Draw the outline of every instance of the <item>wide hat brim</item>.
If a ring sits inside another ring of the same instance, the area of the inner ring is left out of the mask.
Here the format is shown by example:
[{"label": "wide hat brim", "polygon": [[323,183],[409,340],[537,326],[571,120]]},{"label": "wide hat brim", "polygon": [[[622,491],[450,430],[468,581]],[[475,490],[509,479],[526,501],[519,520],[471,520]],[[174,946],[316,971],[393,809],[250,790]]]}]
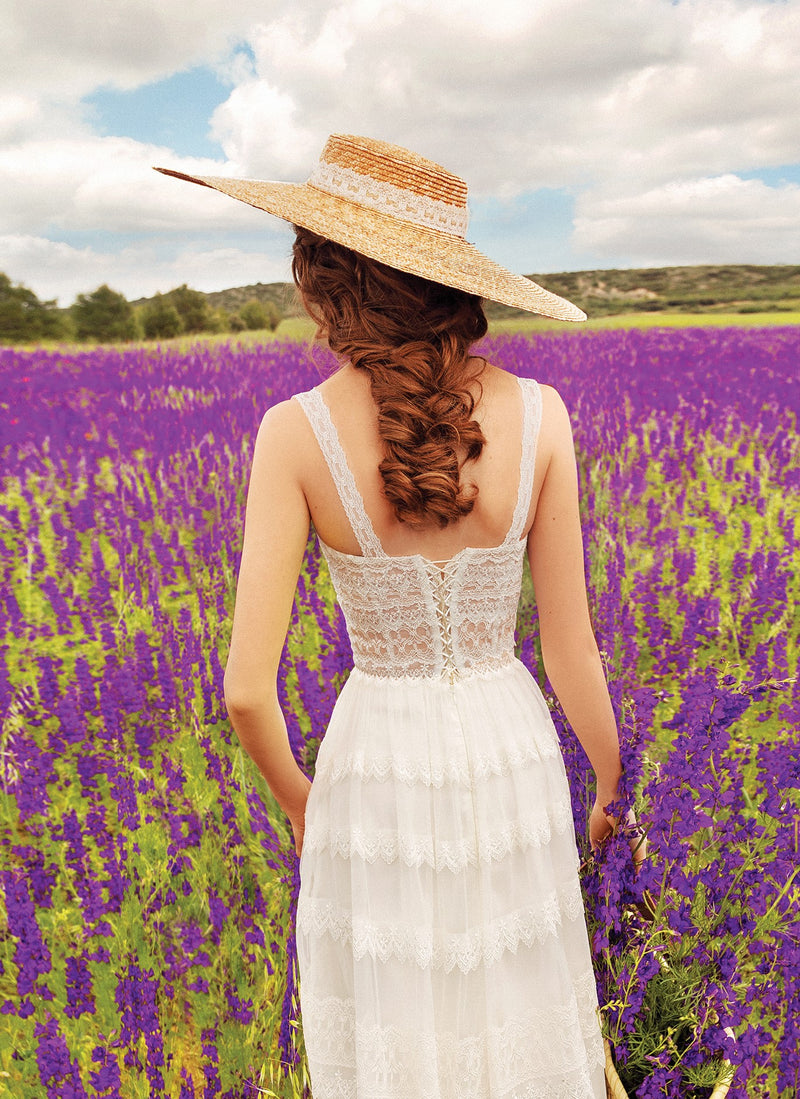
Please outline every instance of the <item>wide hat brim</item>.
[{"label": "wide hat brim", "polygon": [[564,321],[583,322],[587,315],[571,302],[546,290],[531,279],[511,272],[488,257],[462,237],[413,223],[328,193],[312,185],[211,176],[195,176],[168,168],[156,167],[160,173],[208,187],[300,226],[396,269],[456,288],[508,306]]}]

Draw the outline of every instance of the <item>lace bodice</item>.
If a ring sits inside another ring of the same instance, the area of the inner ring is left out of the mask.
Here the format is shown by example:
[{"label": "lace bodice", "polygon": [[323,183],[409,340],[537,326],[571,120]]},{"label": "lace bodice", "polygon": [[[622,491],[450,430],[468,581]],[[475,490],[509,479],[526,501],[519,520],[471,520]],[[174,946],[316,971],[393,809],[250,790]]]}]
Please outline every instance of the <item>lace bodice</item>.
[{"label": "lace bodice", "polygon": [[523,536],[531,497],[537,440],[541,417],[541,395],[537,382],[520,378],[524,412],[518,495],[510,527],[502,544],[492,548],[464,548],[445,563],[435,563],[419,554],[394,556],[386,554],[368,516],[327,406],[318,387],[296,396],[308,418],[327,463],[362,556],[339,552],[319,539],[347,625],[356,668],[369,675],[404,679],[447,678],[453,680],[469,675],[489,675],[514,659],[514,631],[521,584],[525,543]]}]

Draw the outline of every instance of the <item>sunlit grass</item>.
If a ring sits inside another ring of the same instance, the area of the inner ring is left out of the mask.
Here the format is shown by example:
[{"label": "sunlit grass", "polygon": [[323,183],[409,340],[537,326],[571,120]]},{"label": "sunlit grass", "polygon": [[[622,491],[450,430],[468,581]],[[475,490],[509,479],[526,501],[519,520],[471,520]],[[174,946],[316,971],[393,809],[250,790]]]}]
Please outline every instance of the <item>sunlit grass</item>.
[{"label": "sunlit grass", "polygon": [[500,320],[493,320],[490,324],[490,334],[524,333],[528,332],[633,329],[701,327],[766,327],[800,324],[800,311],[787,312],[740,313],[674,313],[664,312],[619,314],[594,318],[590,316],[587,321],[579,324],[557,321],[531,314]]},{"label": "sunlit grass", "polygon": [[[597,317],[578,324],[559,321],[533,314],[520,314],[511,318],[489,320],[489,335],[547,332],[599,331],[619,329],[637,329],[703,327],[731,327],[744,328],[800,325],[800,310],[796,311],[752,313],[699,313],[641,312]],[[312,343],[315,336],[316,325],[306,316],[289,316],[282,319],[275,330],[248,330],[238,333],[225,332],[184,335],[170,339],[122,344],[101,345],[91,342],[65,344],[61,341],[40,341],[36,343],[16,345],[24,349],[42,348],[52,350],[61,348],[86,349],[98,346],[112,346],[123,348],[127,346],[168,347],[186,350],[198,344],[225,345],[248,347],[272,344],[276,339]]]}]

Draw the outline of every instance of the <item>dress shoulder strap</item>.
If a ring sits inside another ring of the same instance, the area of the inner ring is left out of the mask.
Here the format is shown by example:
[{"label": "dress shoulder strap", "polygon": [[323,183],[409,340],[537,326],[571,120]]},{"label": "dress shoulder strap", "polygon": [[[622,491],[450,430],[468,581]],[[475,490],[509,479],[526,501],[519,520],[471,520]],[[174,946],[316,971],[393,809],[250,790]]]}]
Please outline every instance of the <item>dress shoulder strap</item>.
[{"label": "dress shoulder strap", "polygon": [[510,528],[505,542],[510,544],[519,540],[524,532],[526,519],[529,511],[533,485],[537,445],[541,422],[542,408],[541,391],[538,382],[533,379],[517,377],[523,398],[523,415],[521,452],[518,493],[516,505]]},{"label": "dress shoulder strap", "polygon": [[362,497],[357,487],[328,408],[317,387],[294,396],[305,412],[329,469],[352,530],[362,552],[366,556],[386,556],[365,509]]}]

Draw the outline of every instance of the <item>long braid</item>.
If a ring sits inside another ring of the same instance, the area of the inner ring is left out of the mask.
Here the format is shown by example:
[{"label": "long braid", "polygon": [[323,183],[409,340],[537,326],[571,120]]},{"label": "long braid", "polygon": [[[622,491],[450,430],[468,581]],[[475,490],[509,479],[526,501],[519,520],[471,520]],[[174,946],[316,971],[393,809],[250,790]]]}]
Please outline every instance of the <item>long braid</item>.
[{"label": "long braid", "polygon": [[471,345],[488,331],[480,298],[390,268],[303,229],[298,229],[293,252],[293,273],[306,309],[322,329],[333,352],[367,374],[378,410],[378,428],[386,453],[379,467],[387,497],[398,519],[416,526],[434,522],[443,527],[471,512],[478,488],[460,483],[463,462],[479,458],[486,440],[473,417],[475,402],[469,387],[472,380],[465,369]]}]

